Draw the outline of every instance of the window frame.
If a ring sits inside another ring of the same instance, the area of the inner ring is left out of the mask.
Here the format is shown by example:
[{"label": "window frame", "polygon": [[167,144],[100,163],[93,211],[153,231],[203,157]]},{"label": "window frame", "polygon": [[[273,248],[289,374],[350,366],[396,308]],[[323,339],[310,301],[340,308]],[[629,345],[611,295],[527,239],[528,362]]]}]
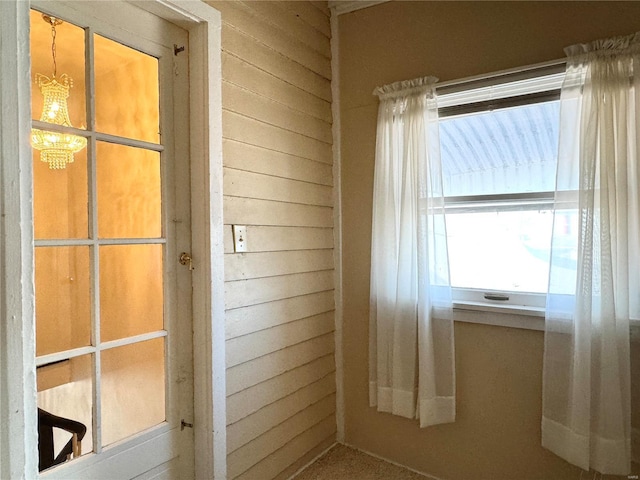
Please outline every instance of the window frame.
[{"label": "window frame", "polygon": [[[561,88],[566,66],[564,62],[523,71],[511,72],[487,78],[474,79],[438,87],[438,118],[441,119],[470,114],[560,100]],[[507,326],[514,326],[518,328],[533,328],[529,325],[521,324],[522,316],[543,317],[546,303],[546,293],[520,292],[505,290],[483,289],[452,286],[453,309],[486,312],[499,312],[518,316],[514,321],[507,321]],[[444,196],[444,206],[445,216],[455,213],[470,213],[494,211],[521,211],[529,209],[553,209],[555,201],[555,192],[550,191],[542,192],[492,194],[484,195]],[[465,312],[459,320],[470,321]],[[539,323],[533,329],[544,329]]]}]

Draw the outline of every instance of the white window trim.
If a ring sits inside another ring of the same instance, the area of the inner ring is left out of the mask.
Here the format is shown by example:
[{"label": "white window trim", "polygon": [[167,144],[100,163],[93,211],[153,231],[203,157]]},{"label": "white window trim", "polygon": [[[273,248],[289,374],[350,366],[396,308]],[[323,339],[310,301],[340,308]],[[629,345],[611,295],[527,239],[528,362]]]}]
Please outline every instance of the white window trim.
[{"label": "white window trim", "polygon": [[[31,190],[32,186],[31,148],[28,141],[31,124],[31,92],[29,38],[29,0],[1,0],[0,5],[0,185],[0,236],[0,416],[0,478],[29,479],[38,477],[36,410],[33,235]],[[193,277],[194,307],[194,368],[195,420],[196,478],[226,478],[226,416],[224,314],[224,281],[222,203],[221,17],[219,12],[200,1],[155,0],[130,2],[186,29],[190,35],[190,102],[193,259],[201,259]]]},{"label": "white window trim", "polygon": [[[444,108],[463,103],[469,99],[468,89],[479,89],[483,96],[473,95],[474,100],[488,101],[500,96],[513,96],[522,94],[522,86],[529,82],[528,92],[541,92],[560,88],[566,61],[561,59],[439,83],[437,87],[439,108]],[[453,300],[454,322],[474,323],[531,330],[544,331],[546,294],[526,294],[524,295],[537,297],[532,305],[524,305],[516,298],[522,294],[509,292],[515,301],[510,304],[488,301],[483,298],[484,290],[453,288]],[[640,319],[630,319],[631,331],[631,342],[640,343]],[[569,192],[559,198],[563,201],[571,203],[575,200]],[[515,81],[515,85],[510,86],[503,84]],[[543,78],[539,78],[545,72],[549,74]]]},{"label": "white window trim", "polygon": [[[439,110],[467,104],[488,103],[495,101],[505,103],[505,98],[516,97],[525,94],[537,94],[560,89],[564,75],[564,61],[555,61],[443,83],[437,86]],[[545,294],[510,292],[497,292],[453,287],[454,320],[458,321],[536,330],[544,330],[544,320]],[[471,197],[453,198],[445,199],[447,209],[480,211],[487,206],[506,200],[516,202],[520,200],[529,199],[530,195],[507,194],[474,197],[473,205],[468,204]],[[486,300],[484,293],[508,294],[509,302]],[[553,192],[541,192],[539,202],[553,205]]]},{"label": "white window trim", "polygon": [[545,327],[545,323],[544,312],[541,313],[528,307],[522,307],[522,309],[516,309],[512,307],[500,305],[496,306],[485,304],[480,304],[476,305],[464,302],[460,303],[454,301],[453,308],[453,318],[455,322],[470,323],[529,330],[544,331]]}]

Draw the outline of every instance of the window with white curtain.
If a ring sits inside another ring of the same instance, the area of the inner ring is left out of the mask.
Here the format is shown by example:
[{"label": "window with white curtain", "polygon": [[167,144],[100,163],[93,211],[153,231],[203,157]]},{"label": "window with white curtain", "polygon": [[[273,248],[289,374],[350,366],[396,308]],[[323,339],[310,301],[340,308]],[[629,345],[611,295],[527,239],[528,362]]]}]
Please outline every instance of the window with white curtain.
[{"label": "window with white curtain", "polygon": [[[564,73],[557,70],[551,73],[531,71],[516,79],[501,77],[479,85],[473,83],[439,91],[438,100],[440,124],[440,139],[450,270],[454,301],[507,304],[543,308],[548,285],[560,112],[560,89]],[[575,215],[566,213],[564,227],[568,240],[578,224]],[[566,248],[567,275],[574,271],[575,254],[574,248]]]}]

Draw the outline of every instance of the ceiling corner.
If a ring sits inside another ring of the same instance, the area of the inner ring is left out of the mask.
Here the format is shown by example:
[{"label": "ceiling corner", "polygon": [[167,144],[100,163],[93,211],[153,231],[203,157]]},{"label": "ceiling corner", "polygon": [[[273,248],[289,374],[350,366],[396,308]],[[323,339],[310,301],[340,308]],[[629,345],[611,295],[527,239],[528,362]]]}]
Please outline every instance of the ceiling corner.
[{"label": "ceiling corner", "polygon": [[366,8],[379,4],[387,2],[391,0],[329,0],[328,3],[330,8],[338,15],[347,13]]}]

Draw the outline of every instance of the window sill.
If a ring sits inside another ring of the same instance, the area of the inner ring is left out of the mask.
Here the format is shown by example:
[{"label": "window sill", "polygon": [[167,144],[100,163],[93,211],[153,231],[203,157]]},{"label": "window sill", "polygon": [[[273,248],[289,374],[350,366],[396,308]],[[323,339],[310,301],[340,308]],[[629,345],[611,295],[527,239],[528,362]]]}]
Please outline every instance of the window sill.
[{"label": "window sill", "polygon": [[465,301],[456,301],[453,303],[454,321],[469,323],[475,323],[496,326],[531,330],[544,331],[545,319],[545,315],[544,308],[514,305],[498,305],[485,303]]},{"label": "window sill", "polygon": [[[454,321],[459,322],[472,323],[530,330],[545,331],[545,313],[544,308],[538,307],[511,305],[497,305],[485,303],[468,301],[453,301],[453,315]],[[630,339],[631,343],[640,345],[640,319],[630,319]]]}]

